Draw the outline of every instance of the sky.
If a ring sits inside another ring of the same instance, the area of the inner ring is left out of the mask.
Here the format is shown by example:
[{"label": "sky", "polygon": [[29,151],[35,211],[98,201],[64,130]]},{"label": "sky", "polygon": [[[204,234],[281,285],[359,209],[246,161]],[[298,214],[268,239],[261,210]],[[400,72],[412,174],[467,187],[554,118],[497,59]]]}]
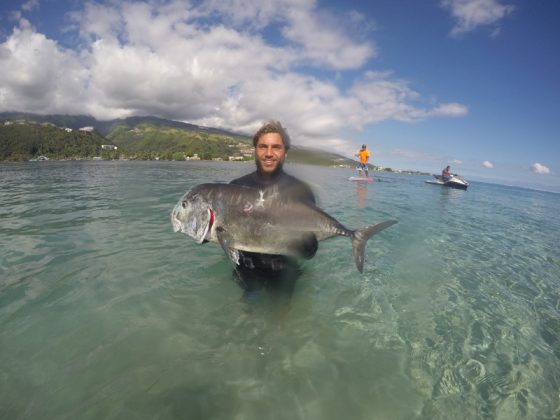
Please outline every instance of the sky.
[{"label": "sky", "polygon": [[287,129],[294,144],[338,153],[351,158],[364,142],[373,154],[371,163],[386,167],[440,173],[444,166],[470,179],[560,192],[560,11],[560,0],[212,0],[200,1],[168,0],[125,1],[121,0],[0,0],[0,112],[17,111],[44,114],[89,114],[100,120],[147,115],[231,130],[252,135],[265,120],[278,119]]}]

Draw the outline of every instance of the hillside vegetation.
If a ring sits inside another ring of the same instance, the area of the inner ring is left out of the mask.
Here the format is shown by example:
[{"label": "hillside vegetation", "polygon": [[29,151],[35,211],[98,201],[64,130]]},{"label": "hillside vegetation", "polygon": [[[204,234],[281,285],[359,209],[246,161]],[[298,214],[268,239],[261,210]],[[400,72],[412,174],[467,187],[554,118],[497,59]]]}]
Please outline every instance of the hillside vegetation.
[{"label": "hillside vegetation", "polygon": [[[11,112],[13,113],[0,113],[0,161],[16,161],[33,159],[43,155],[50,159],[86,159],[96,157],[106,159],[149,159],[183,160],[191,158],[230,160],[253,160],[252,143],[250,137],[228,131],[153,117],[133,117],[108,121],[98,121],[89,116],[41,115]],[[354,162],[350,159],[331,153],[293,146],[288,155],[288,162],[330,166],[355,166]],[[117,146],[116,150],[102,150],[101,144]],[[79,131],[85,126],[92,128],[90,132]]]},{"label": "hillside vegetation", "polygon": [[28,160],[43,155],[53,159],[68,159],[91,158],[99,155],[104,138],[95,132],[85,132],[74,130],[70,132],[49,123],[27,123],[13,123],[8,125],[0,124],[0,161],[15,161]]},{"label": "hillside vegetation", "polygon": [[[250,146],[247,137],[235,136],[208,132],[188,128],[184,129],[166,126],[158,126],[148,123],[141,123],[134,126],[123,124],[116,125],[106,137],[113,144],[126,151],[130,154],[139,158],[152,159],[157,157],[161,159],[173,159],[197,156],[207,160],[220,158],[227,161],[230,156],[241,156],[241,149],[245,146]],[[250,155],[244,157],[251,159]]]}]

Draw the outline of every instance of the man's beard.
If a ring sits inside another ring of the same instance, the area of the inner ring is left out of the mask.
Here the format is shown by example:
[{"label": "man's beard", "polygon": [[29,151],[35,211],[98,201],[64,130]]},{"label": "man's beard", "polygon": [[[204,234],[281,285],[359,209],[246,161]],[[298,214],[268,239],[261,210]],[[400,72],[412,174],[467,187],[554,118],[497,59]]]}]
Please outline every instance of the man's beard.
[{"label": "man's beard", "polygon": [[266,172],[263,168],[261,160],[257,159],[254,161],[256,162],[257,170],[258,173],[268,176],[273,176],[282,171],[284,161],[279,161],[278,164],[273,172]]}]

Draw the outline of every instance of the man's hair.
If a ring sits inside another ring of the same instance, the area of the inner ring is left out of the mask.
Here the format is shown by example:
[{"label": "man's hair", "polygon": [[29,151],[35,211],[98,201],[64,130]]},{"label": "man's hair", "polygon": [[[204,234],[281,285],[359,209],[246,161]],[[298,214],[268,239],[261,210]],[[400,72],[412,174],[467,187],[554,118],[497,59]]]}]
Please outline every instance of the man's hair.
[{"label": "man's hair", "polygon": [[278,133],[281,137],[283,143],[286,150],[290,149],[291,142],[290,138],[286,131],[279,121],[268,121],[259,129],[253,137],[253,144],[255,148],[260,137],[266,134],[273,133]]}]

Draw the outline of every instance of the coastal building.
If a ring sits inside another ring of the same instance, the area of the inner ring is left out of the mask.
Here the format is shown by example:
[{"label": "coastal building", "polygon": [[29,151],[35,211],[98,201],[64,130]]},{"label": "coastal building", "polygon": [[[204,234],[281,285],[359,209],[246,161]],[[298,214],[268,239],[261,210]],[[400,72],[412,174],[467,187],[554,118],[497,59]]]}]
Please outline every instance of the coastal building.
[{"label": "coastal building", "polygon": [[239,146],[239,151],[243,156],[250,157],[254,154],[254,147],[241,143],[237,146]]}]

